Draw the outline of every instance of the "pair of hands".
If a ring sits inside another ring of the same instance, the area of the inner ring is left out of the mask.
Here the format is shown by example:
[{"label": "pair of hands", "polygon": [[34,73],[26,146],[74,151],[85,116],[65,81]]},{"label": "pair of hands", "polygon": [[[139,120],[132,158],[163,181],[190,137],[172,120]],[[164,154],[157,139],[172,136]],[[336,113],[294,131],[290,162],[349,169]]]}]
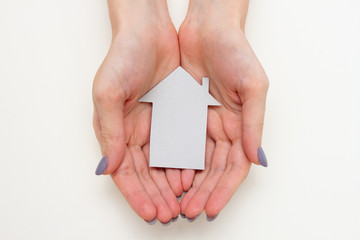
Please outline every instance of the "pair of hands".
[{"label": "pair of hands", "polygon": [[[138,0],[128,5],[109,0],[109,8],[113,31],[113,40],[107,56],[97,72],[93,87],[94,113],[94,128],[104,156],[99,165],[97,174],[109,174],[130,205],[139,216],[147,221],[157,219],[164,224],[177,217],[180,213],[191,219],[196,217],[204,210],[210,219],[216,217],[248,174],[251,162],[267,166],[266,159],[260,147],[268,82],[266,75],[245,37],[241,25],[235,21],[227,21],[220,9],[212,17],[206,16],[208,11],[201,12],[202,8],[191,2],[188,14],[179,31],[178,36],[167,12],[167,7],[156,2],[136,5]],[[221,107],[209,108],[206,145],[205,171],[171,169],[150,168],[148,164],[151,116],[151,104],[137,102],[141,97],[180,65],[200,82],[202,77],[210,77],[210,93],[221,103]],[[118,14],[122,11],[129,13],[136,8],[136,14]],[[180,196],[186,192],[179,205],[177,196]]]}]

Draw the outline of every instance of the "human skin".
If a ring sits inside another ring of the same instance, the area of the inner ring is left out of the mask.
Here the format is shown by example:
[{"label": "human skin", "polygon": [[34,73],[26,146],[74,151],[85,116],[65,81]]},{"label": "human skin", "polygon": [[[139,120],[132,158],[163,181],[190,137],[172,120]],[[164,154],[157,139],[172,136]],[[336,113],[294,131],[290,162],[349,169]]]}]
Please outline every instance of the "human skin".
[{"label": "human skin", "polygon": [[181,66],[200,82],[202,77],[210,77],[210,93],[221,103],[220,107],[209,107],[206,147],[206,167],[204,171],[183,170],[180,175],[184,192],[189,190],[183,198],[180,205],[182,214],[189,218],[194,218],[204,210],[209,218],[214,218],[226,205],[238,187],[245,179],[249,171],[251,163],[267,165],[266,157],[257,157],[262,152],[261,141],[265,109],[266,96],[269,84],[266,74],[245,37],[244,30],[245,22],[248,6],[248,0],[191,0],[187,15],[179,31],[179,38],[181,61]]},{"label": "human skin", "polygon": [[[104,156],[97,170],[96,174],[109,174],[130,205],[139,216],[147,221],[151,221],[156,218],[161,222],[165,223],[178,216],[180,209],[176,196],[166,177],[171,179],[173,175],[181,176],[179,170],[166,173],[165,169],[149,168],[148,164],[151,109],[151,104],[138,102],[137,100],[180,65],[180,60],[177,33],[171,21],[165,0],[150,1],[144,0],[108,0],[109,13],[112,26],[112,42],[108,53],[94,78],[93,91],[94,112],[93,123],[95,132]],[[181,194],[182,190],[181,184],[176,193]]]},{"label": "human skin", "polygon": [[108,0],[113,33],[112,43],[107,56],[96,74],[93,90],[94,108],[94,128],[104,157],[96,174],[111,174],[112,178],[131,206],[140,217],[149,222],[155,218],[165,223],[177,216],[180,210],[176,197],[184,191],[189,191],[181,201],[181,213],[192,219],[204,210],[210,218],[215,217],[227,203],[239,185],[247,176],[251,162],[259,165],[258,150],[261,144],[261,139],[268,80],[260,64],[244,36],[244,27],[248,1],[190,1],[188,14],[179,32],[181,60],[181,65],[200,82],[202,77],[210,77],[210,92],[223,106],[209,109],[206,151],[206,167],[204,171],[165,169],[149,168],[148,164],[151,105],[136,101],[172,71],[180,64],[179,50],[176,32],[171,22],[165,1],[127,0]]}]

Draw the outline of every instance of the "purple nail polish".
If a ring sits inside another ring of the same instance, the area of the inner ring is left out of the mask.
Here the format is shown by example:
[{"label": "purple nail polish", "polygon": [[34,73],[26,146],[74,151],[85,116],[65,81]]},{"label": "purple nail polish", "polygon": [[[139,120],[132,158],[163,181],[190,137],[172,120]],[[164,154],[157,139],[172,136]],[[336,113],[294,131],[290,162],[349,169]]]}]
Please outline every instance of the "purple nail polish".
[{"label": "purple nail polish", "polygon": [[178,216],[174,218],[173,217],[171,221],[174,222],[176,222],[178,220]]},{"label": "purple nail polish", "polygon": [[154,219],[150,221],[144,220],[146,222],[150,225],[154,225],[156,223],[157,219],[155,217]]},{"label": "purple nail polish", "polygon": [[218,214],[213,217],[206,216],[208,222],[211,222],[217,218]]},{"label": "purple nail polish", "polygon": [[184,196],[192,187],[192,185],[191,185],[188,190],[183,192]]},{"label": "purple nail polish", "polygon": [[186,218],[186,215],[181,213],[180,215],[182,218]]},{"label": "purple nail polish", "polygon": [[108,166],[108,160],[106,156],[103,156],[103,157],[100,161],[96,169],[95,173],[96,175],[100,175],[104,173],[106,170]]},{"label": "purple nail polish", "polygon": [[168,222],[164,223],[161,222],[162,225],[164,226],[168,226],[172,223],[172,219],[171,218]]},{"label": "purple nail polish", "polygon": [[187,218],[188,223],[189,222],[193,222],[198,219],[198,218],[200,215],[201,214],[198,215],[193,218]]},{"label": "purple nail polish", "polygon": [[179,200],[182,198],[183,194],[184,193],[180,194],[179,196],[177,196],[178,201]]},{"label": "purple nail polish", "polygon": [[262,147],[259,147],[258,151],[257,152],[258,158],[260,165],[264,166],[265,167],[269,166],[268,165],[267,159],[263,150]]}]

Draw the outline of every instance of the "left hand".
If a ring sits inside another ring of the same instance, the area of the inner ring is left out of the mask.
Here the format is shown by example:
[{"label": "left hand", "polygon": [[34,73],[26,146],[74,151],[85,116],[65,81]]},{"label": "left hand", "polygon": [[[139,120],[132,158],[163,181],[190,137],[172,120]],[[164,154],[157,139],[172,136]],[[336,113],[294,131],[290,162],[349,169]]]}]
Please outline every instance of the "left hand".
[{"label": "left hand", "polygon": [[[182,170],[182,182],[191,182],[194,176],[192,187],[182,200],[181,205],[181,213],[190,218],[197,217],[204,209],[208,217],[213,218],[223,209],[238,187],[245,179],[249,171],[251,163],[267,165],[266,158],[262,157],[258,158],[262,135],[266,96],[268,88],[268,80],[264,71],[244,35],[241,25],[235,21],[228,21],[226,17],[233,15],[221,12],[224,8],[216,7],[211,11],[212,15],[204,16],[211,4],[201,7],[191,8],[193,4],[189,8],[188,15],[181,27],[179,33],[181,60],[181,66],[200,82],[202,77],[210,77],[210,93],[221,103],[221,107],[209,107],[206,149],[206,170],[196,172],[189,170]],[[185,186],[185,190],[191,186]]]}]

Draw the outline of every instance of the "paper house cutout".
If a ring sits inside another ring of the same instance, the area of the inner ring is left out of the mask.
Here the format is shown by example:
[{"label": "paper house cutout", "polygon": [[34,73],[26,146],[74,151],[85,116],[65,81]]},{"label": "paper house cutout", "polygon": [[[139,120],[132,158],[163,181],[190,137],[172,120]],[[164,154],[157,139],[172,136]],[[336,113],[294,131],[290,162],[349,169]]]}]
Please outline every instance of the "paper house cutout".
[{"label": "paper house cutout", "polygon": [[154,167],[190,169],[198,169],[203,170],[205,166],[205,151],[208,107],[210,105],[217,106],[221,105],[209,94],[209,78],[202,78],[202,86],[188,73],[183,68],[179,67],[141,98],[140,102],[153,102],[150,139],[150,166]]}]

